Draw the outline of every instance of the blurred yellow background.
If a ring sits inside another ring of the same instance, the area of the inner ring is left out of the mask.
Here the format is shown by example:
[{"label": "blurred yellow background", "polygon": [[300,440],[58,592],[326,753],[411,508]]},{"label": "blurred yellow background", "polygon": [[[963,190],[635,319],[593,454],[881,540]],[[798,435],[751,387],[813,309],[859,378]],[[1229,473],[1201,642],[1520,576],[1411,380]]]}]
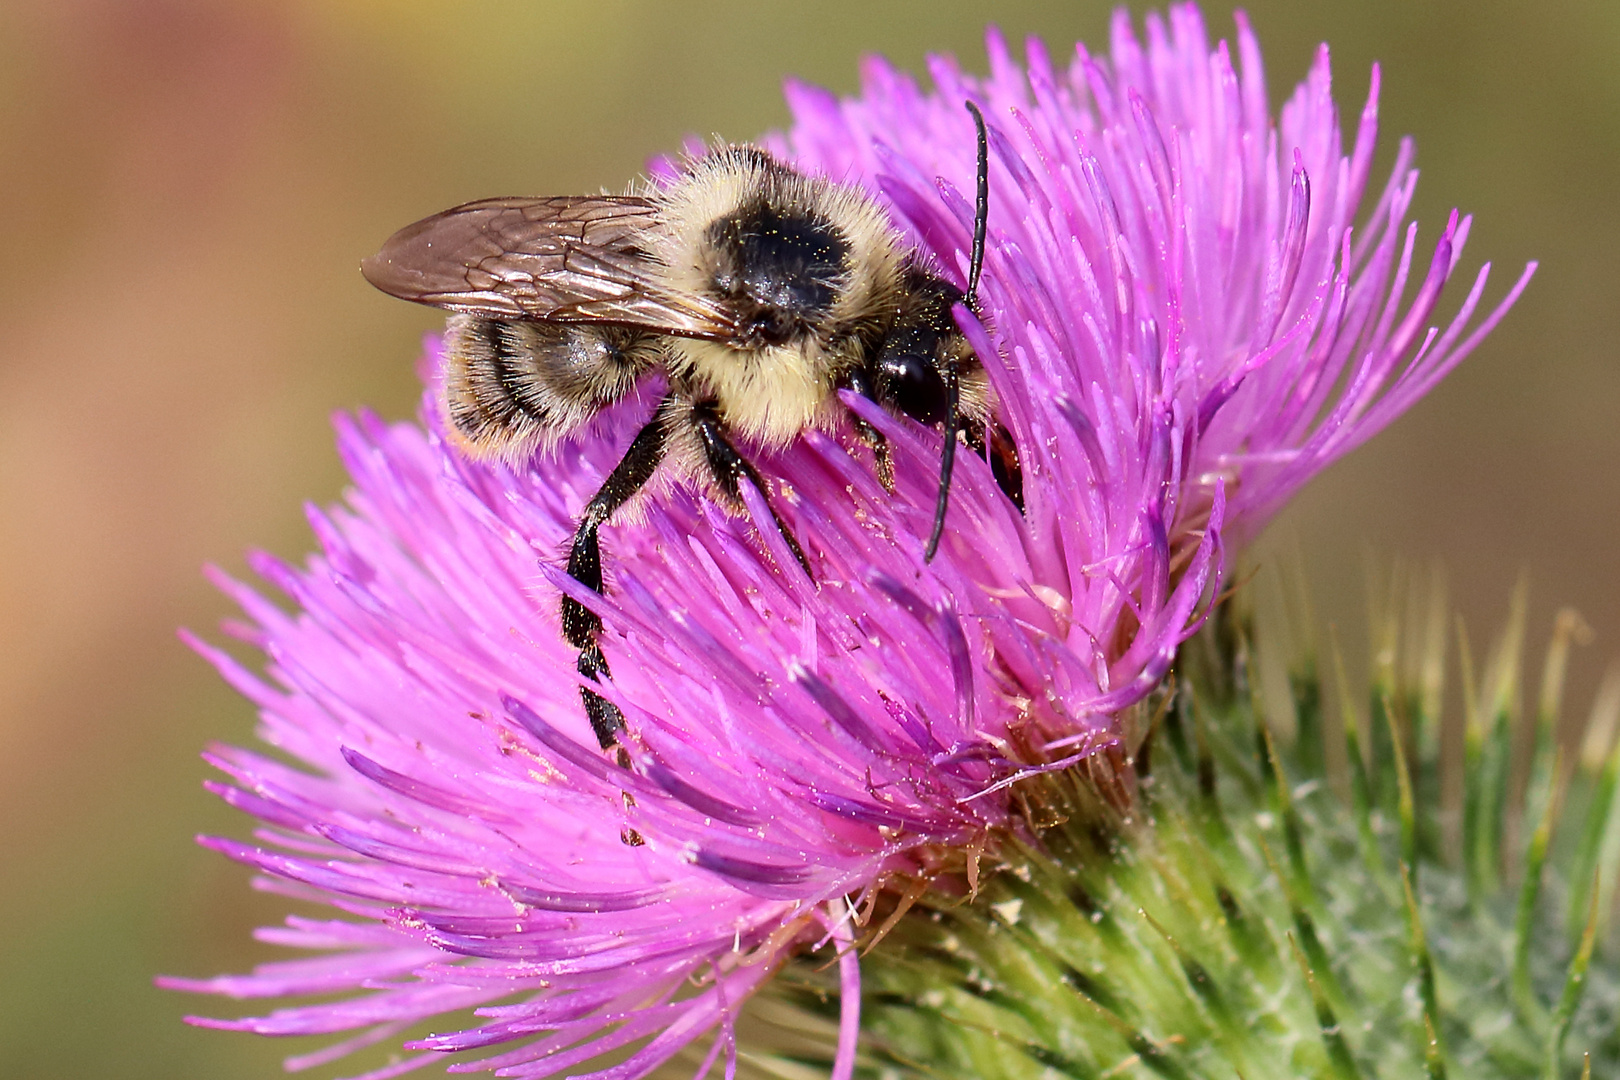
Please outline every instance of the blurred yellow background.
[{"label": "blurred yellow background", "polygon": [[[200,788],[205,743],[251,739],[252,712],[174,639],[178,624],[209,632],[232,611],[198,574],[208,560],[239,571],[249,544],[297,558],[310,544],[299,503],[334,500],[343,485],[327,426],[330,411],[368,404],[395,418],[413,412],[418,339],[440,319],[371,291],[355,268],[397,226],[470,197],[616,189],[690,132],[746,139],[787,119],[778,86],[787,74],[851,92],[859,54],[878,51],[915,70],[928,50],[949,50],[982,71],[982,24],[993,17],[1014,42],[1037,32],[1061,55],[1077,37],[1106,48],[1106,3],[806,0],[790,5],[642,0],[211,2],[207,0],[12,0],[0,7],[0,190],[7,229],[0,251],[0,1025],[0,1077],[117,1080],[280,1076],[280,1056],[311,1048],[182,1027],[182,1013],[221,1005],[152,989],[153,973],[212,974],[275,956],[248,934],[286,909],[249,891],[246,872],[190,843],[195,831],[247,831]],[[1249,8],[1266,54],[1274,106],[1304,72],[1318,41],[1332,43],[1340,107],[1355,115],[1374,59],[1384,62],[1384,161],[1400,133],[1416,135],[1423,174],[1416,210],[1429,243],[1452,204],[1478,214],[1464,270],[1489,257],[1499,266],[1495,296],[1531,257],[1542,271],[1503,329],[1412,414],[1312,486],[1275,531],[1303,548],[1321,609],[1342,622],[1358,656],[1365,552],[1442,560],[1478,641],[1496,627],[1521,568],[1533,578],[1532,626],[1544,637],[1556,604],[1575,602],[1598,634],[1576,663],[1571,702],[1584,703],[1607,657],[1620,653],[1620,345],[1620,7],[1611,0],[1369,1],[1332,5],[1256,0]],[[1230,35],[1229,3],[1205,5],[1213,33]]]}]

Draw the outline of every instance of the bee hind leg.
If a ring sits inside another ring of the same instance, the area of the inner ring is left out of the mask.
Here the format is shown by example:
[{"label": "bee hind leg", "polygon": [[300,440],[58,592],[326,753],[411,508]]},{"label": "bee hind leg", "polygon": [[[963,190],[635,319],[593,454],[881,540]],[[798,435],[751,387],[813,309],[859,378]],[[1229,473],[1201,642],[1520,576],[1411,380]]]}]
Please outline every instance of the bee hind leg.
[{"label": "bee hind leg", "polygon": [[[665,439],[662,421],[656,416],[639,431],[622,458],[581,513],[572,542],[566,573],[599,595],[603,592],[602,571],[598,529],[651,479],[665,455]],[[610,673],[597,638],[603,624],[599,616],[571,597],[563,596],[561,606],[562,632],[567,643],[579,651],[576,667],[580,674],[594,681]],[[604,751],[614,745],[625,724],[621,711],[605,698],[586,687],[579,688],[588,720]]]},{"label": "bee hind leg", "polygon": [[[707,466],[717,486],[727,498],[740,503],[740,483],[745,476],[764,497],[767,490],[758,472],[735,448],[726,437],[723,425],[713,405],[701,402],[691,408],[691,419],[701,442]],[[814,574],[800,545],[767,498],[767,505],[777,529],[806,576],[814,580]]]}]

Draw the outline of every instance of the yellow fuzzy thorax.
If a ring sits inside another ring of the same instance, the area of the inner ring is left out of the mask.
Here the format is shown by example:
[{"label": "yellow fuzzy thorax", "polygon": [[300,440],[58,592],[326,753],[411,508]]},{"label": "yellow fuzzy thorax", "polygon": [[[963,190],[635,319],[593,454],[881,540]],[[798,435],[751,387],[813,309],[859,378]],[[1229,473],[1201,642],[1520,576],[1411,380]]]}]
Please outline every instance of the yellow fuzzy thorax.
[{"label": "yellow fuzzy thorax", "polygon": [[742,205],[762,201],[784,212],[828,222],[847,246],[848,253],[832,306],[823,320],[800,340],[755,348],[689,338],[673,343],[669,370],[700,396],[712,396],[730,428],[751,442],[780,447],[808,427],[825,427],[837,412],[835,390],[840,378],[861,361],[861,329],[881,330],[897,313],[904,260],[894,230],[883,210],[859,189],[797,174],[753,147],[725,147],[690,163],[688,175],[660,194],[662,230],[646,239],[672,294],[713,297],[708,225],[735,214]]}]

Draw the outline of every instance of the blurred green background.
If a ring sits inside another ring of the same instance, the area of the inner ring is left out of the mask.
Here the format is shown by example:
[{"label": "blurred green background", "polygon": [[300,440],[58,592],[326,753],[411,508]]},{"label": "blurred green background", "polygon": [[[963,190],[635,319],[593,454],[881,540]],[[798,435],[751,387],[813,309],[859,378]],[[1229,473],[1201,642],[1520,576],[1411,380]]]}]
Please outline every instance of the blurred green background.
[{"label": "blurred green background", "polygon": [[[198,575],[205,560],[239,570],[249,544],[296,557],[310,545],[299,502],[333,500],[344,484],[329,438],[328,413],[366,403],[396,418],[414,410],[417,342],[439,319],[370,291],[355,268],[395,226],[470,197],[615,189],[690,132],[745,139],[786,120],[778,85],[787,74],[851,92],[859,54],[876,51],[916,70],[927,51],[948,50],[982,71],[982,24],[995,19],[1013,41],[1040,33],[1060,56],[1077,37],[1105,47],[1106,3],[811,2],[686,4],[637,0],[447,3],[351,0],[275,4],[197,0],[10,0],[0,8],[0,185],[8,225],[0,251],[0,953],[0,1076],[14,1078],[272,1077],[291,1045],[182,1027],[181,1013],[215,1004],[152,989],[153,973],[212,974],[274,956],[248,936],[286,908],[249,891],[246,872],[190,843],[195,831],[247,831],[200,789],[207,741],[251,739],[252,712],[174,639],[178,624],[209,631],[231,609]],[[1611,0],[1312,3],[1259,0],[1249,8],[1265,51],[1274,106],[1302,75],[1319,40],[1332,43],[1340,107],[1355,115],[1374,59],[1384,62],[1384,159],[1398,134],[1415,134],[1424,175],[1416,207],[1426,244],[1452,204],[1478,214],[1465,269],[1488,257],[1499,265],[1495,296],[1530,257],[1542,260],[1540,276],[1502,329],[1433,396],[1372,444],[1319,479],[1271,534],[1304,550],[1319,609],[1340,622],[1360,663],[1366,554],[1445,560],[1454,597],[1481,640],[1496,626],[1521,568],[1533,581],[1532,625],[1543,637],[1556,604],[1575,602],[1598,633],[1575,663],[1571,702],[1583,704],[1620,640],[1620,419],[1620,200],[1620,5]],[[1229,6],[1205,6],[1214,33],[1230,34]]]}]

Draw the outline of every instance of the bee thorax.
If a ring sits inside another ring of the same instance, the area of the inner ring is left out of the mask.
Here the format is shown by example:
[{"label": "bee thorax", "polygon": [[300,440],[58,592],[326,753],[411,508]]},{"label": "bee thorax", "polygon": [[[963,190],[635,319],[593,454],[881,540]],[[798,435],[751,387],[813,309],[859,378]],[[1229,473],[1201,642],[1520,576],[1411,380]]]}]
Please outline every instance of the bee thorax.
[{"label": "bee thorax", "polygon": [[712,342],[688,341],[679,343],[677,369],[700,396],[712,397],[726,426],[750,442],[770,446],[783,446],[808,427],[823,426],[833,413],[834,366],[815,344],[809,343],[745,350]]},{"label": "bee thorax", "polygon": [[713,295],[728,303],[737,314],[748,344],[780,345],[812,331],[828,317],[846,279],[849,244],[831,222],[805,209],[786,210],[761,201],[741,207],[709,224],[703,249]]}]

